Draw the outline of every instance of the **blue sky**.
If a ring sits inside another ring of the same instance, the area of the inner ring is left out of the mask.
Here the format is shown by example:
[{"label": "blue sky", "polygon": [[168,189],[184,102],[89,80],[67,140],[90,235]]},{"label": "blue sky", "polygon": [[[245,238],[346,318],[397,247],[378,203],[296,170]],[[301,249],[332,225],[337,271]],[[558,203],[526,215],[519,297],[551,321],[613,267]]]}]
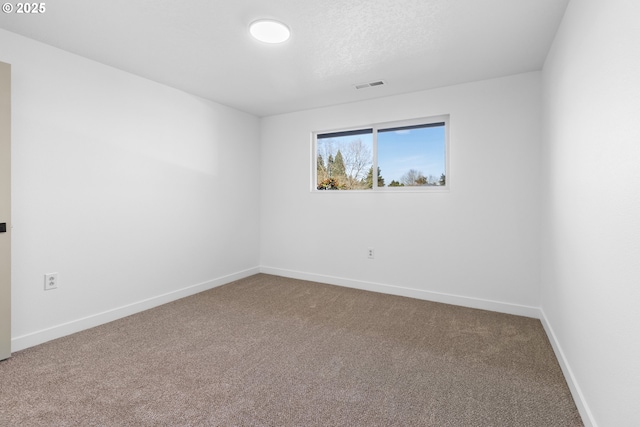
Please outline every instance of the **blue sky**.
[{"label": "blue sky", "polygon": [[427,177],[432,174],[437,180],[445,171],[445,161],[444,126],[382,132],[378,132],[378,165],[381,170],[381,174],[387,186],[393,180],[400,181],[401,176],[411,169],[415,169]]}]

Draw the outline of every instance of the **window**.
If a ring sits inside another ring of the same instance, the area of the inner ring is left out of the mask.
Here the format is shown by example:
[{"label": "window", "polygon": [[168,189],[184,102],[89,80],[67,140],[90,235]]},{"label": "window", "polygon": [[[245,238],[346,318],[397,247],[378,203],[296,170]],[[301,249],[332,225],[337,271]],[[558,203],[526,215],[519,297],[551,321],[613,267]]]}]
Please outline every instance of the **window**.
[{"label": "window", "polygon": [[331,132],[314,132],[313,190],[410,191],[441,191],[449,188],[448,163],[448,115],[429,118],[381,124],[354,129]]}]

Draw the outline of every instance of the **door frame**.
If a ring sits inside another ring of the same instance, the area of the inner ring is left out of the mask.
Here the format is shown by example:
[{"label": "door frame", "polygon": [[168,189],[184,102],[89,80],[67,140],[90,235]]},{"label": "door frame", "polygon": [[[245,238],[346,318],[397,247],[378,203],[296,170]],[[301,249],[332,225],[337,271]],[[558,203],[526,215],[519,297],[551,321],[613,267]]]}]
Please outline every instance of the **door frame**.
[{"label": "door frame", "polygon": [[6,223],[6,232],[0,232],[0,361],[11,356],[11,224],[11,65],[0,61],[0,223]]}]

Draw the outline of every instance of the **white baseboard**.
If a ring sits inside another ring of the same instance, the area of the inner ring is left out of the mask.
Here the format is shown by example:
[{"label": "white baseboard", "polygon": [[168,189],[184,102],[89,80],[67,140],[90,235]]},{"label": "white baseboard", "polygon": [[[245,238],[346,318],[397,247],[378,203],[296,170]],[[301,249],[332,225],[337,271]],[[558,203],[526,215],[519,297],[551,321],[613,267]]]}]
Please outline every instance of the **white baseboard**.
[{"label": "white baseboard", "polygon": [[11,342],[12,352],[18,351],[100,325],[134,314],[189,296],[259,273],[260,269],[256,267],[197,284],[120,307],[75,320],[38,331],[13,338]]},{"label": "white baseboard", "polygon": [[597,427],[591,411],[578,384],[568,361],[547,318],[543,309],[541,307],[540,311],[541,315],[540,320],[552,346],[563,373],[566,380],[574,401],[582,418],[585,427]]},{"label": "white baseboard", "polygon": [[265,266],[260,266],[260,273],[318,282],[376,292],[437,302],[516,315],[540,319],[540,309],[537,307],[514,304],[482,299],[402,287],[377,283],[309,273]]}]

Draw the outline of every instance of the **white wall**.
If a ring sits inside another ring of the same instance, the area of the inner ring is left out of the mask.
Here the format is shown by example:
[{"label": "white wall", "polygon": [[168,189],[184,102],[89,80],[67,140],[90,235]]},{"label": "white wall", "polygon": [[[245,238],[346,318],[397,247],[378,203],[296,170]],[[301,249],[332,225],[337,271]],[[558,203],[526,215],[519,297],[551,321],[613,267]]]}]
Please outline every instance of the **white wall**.
[{"label": "white wall", "polygon": [[[259,118],[202,99],[0,30],[0,60],[12,64],[12,102],[13,254],[12,323],[13,351],[259,271],[259,254]],[[44,273],[59,272],[59,290],[43,291]]]},{"label": "white wall", "polygon": [[[539,203],[540,74],[535,72],[510,77],[264,118],[261,126],[262,148],[261,263],[263,271],[380,291],[536,316],[539,299],[540,220]],[[337,192],[310,193],[311,132],[450,113],[451,168],[447,175],[452,190],[447,193],[384,194]],[[376,258],[370,261],[366,254],[368,246],[375,248]]]},{"label": "white wall", "polygon": [[561,359],[578,395],[577,403],[587,402],[582,408],[585,421],[602,426],[637,426],[640,419],[640,206],[640,30],[640,2],[627,0],[575,0],[570,3],[543,70],[544,112],[543,176],[547,176],[544,192],[545,196],[542,283],[542,308]]}]

